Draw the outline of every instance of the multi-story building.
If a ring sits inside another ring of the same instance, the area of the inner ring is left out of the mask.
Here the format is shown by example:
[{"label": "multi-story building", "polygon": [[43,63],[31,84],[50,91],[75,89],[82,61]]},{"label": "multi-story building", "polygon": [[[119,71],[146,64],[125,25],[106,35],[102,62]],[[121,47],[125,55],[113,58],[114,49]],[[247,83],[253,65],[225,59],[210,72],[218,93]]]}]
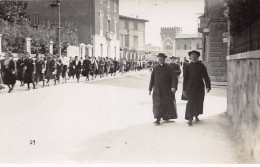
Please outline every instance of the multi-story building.
[{"label": "multi-story building", "polygon": [[181,34],[181,28],[179,27],[162,27],[161,30],[161,36],[162,42],[161,44],[162,50],[168,57],[175,56],[178,58],[178,61],[183,61],[185,56],[188,60],[188,52],[192,50],[196,50],[200,52],[201,52],[201,48],[202,44],[201,35],[195,34]]},{"label": "multi-story building", "polygon": [[[114,57],[119,57],[119,4],[119,0],[61,0],[61,25],[66,22],[71,22],[77,27],[79,39],[79,43],[89,44],[93,46],[92,50],[93,55],[89,56]],[[34,1],[28,1],[27,13],[28,13],[33,25],[42,24],[46,23],[47,21],[51,22],[56,27],[58,20],[57,13],[57,0],[36,0]]]},{"label": "multi-story building", "polygon": [[209,0],[205,0],[205,4],[204,13],[200,18],[200,25],[198,31],[203,34],[202,55],[208,70],[210,77],[212,81],[217,83],[226,85],[227,79],[227,63],[226,58],[228,49],[227,48],[227,32],[228,30],[227,19],[225,16],[225,12],[227,8],[223,0],[215,0],[213,1]]},{"label": "multi-story building", "polygon": [[144,47],[145,45],[145,23],[149,21],[148,20],[136,18],[129,17],[120,15],[119,18],[119,23],[120,29],[119,27],[120,37],[120,44],[121,56],[122,58],[133,59],[140,59],[144,57],[145,53]]}]

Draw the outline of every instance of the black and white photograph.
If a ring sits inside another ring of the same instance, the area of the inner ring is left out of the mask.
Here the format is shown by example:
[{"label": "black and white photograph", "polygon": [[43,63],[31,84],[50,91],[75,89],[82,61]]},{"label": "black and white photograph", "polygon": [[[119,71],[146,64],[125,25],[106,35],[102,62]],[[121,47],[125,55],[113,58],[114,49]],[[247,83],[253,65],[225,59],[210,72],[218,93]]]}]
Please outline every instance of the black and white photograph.
[{"label": "black and white photograph", "polygon": [[56,164],[70,165],[81,164],[85,165],[96,164],[108,165],[125,164],[131,165],[164,164],[184,164],[189,165],[198,164],[244,164],[260,164],[260,0],[0,0],[0,165],[11,164],[21,165],[30,164]]}]

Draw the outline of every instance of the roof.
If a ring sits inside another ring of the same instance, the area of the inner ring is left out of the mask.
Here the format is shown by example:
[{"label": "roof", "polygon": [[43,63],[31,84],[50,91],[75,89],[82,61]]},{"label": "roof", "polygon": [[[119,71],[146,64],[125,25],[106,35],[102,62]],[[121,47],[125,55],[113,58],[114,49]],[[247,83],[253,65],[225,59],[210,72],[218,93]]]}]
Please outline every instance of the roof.
[{"label": "roof", "polygon": [[175,39],[182,39],[195,38],[199,38],[203,37],[199,34],[180,34],[176,36]]},{"label": "roof", "polygon": [[148,20],[136,18],[126,16],[120,15],[119,14],[119,19],[125,19],[137,21],[142,22],[150,22]]}]

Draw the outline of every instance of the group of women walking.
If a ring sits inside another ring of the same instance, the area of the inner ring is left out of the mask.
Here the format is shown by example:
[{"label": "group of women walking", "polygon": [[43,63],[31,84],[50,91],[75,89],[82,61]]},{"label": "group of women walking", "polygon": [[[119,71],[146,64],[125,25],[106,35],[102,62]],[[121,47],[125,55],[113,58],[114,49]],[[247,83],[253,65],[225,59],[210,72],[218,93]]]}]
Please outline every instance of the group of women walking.
[{"label": "group of women walking", "polygon": [[99,75],[100,78],[110,75],[111,76],[115,76],[117,72],[124,73],[129,71],[140,70],[145,68],[140,61],[129,60],[127,61],[123,59],[118,60],[115,58],[106,58],[98,57],[100,58],[86,56],[84,60],[79,58],[78,56],[68,58],[64,53],[60,58],[58,55],[54,55],[50,53],[44,54],[36,54],[35,58],[30,56],[32,55],[28,53],[18,53],[18,59],[14,60],[13,54],[9,51],[5,53],[4,59],[0,60],[1,65],[0,68],[1,75],[0,76],[0,89],[6,88],[3,85],[7,85],[9,89],[8,92],[9,93],[13,92],[14,86],[18,80],[20,82],[20,86],[24,86],[25,83],[27,86],[26,90],[31,90],[31,84],[33,89],[37,89],[40,82],[42,82],[42,87],[49,86],[50,81],[53,80],[55,85],[60,84],[62,78],[64,83],[67,83],[67,80],[76,78],[77,82],[79,82],[81,77],[86,77],[86,80],[90,80],[90,75],[93,81]]}]

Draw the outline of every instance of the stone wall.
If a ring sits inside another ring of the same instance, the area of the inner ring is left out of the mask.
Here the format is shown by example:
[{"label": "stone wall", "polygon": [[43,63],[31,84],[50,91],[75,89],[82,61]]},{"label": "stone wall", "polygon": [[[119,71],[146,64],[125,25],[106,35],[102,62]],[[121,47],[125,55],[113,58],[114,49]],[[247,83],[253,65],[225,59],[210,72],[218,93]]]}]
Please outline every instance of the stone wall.
[{"label": "stone wall", "polygon": [[259,99],[260,91],[260,50],[248,52],[227,56],[228,68],[228,83],[227,102],[228,106],[227,111],[230,118],[232,122],[237,135],[241,140],[247,153],[253,157],[257,163],[260,163],[260,97]]}]

